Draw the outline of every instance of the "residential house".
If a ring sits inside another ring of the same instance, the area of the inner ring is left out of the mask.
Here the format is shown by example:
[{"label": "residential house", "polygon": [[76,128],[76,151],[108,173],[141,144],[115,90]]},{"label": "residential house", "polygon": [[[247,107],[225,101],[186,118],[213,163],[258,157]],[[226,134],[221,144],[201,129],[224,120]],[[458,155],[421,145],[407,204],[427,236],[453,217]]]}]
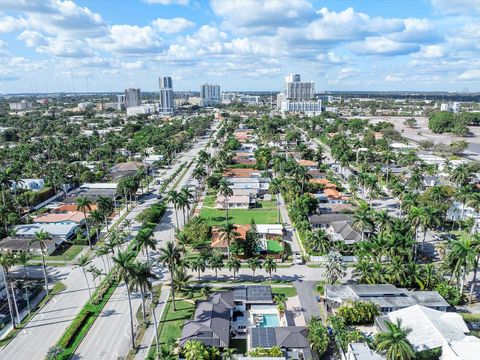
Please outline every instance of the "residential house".
[{"label": "residential house", "polygon": [[69,212],[61,212],[57,213],[57,212],[43,214],[36,216],[33,220],[34,223],[50,223],[69,224],[71,223],[80,225],[81,227],[85,222],[85,218],[83,212],[79,211],[71,211]]},{"label": "residential house", "polygon": [[247,143],[252,138],[254,131],[253,129],[236,129],[233,134],[236,140],[237,140],[242,143]]},{"label": "residential house", "polygon": [[217,197],[216,208],[221,209],[227,209],[227,207],[230,209],[248,209],[250,205],[250,196],[248,195],[244,195],[232,196],[226,197],[222,195],[218,195]]},{"label": "residential house", "polygon": [[67,197],[64,201],[67,203],[75,203],[77,198],[81,197],[85,197],[92,202],[96,202],[99,197],[111,197],[114,201],[117,197],[117,195],[123,195],[121,194],[117,194],[117,183],[86,183],[81,185],[77,188],[68,193]]},{"label": "residential house", "polygon": [[38,178],[40,179],[33,179],[29,178],[31,179],[20,179],[18,183],[17,182],[13,182],[11,188],[14,192],[17,188],[18,189],[33,191],[37,191],[42,190],[45,186],[44,179]]},{"label": "residential house", "polygon": [[335,189],[331,188],[326,188],[323,192],[327,199],[329,204],[344,204],[350,200],[350,198],[345,196],[340,192]]},{"label": "residential house", "polygon": [[385,360],[387,359],[383,356],[370,349],[366,343],[349,343],[347,347],[346,360]]},{"label": "residential house", "polygon": [[269,185],[269,180],[264,178],[258,178],[236,177],[229,177],[225,179],[231,183],[230,188],[233,190],[238,189],[252,191],[252,193],[259,195],[263,195],[268,193]]},{"label": "residential house", "polygon": [[260,176],[260,171],[256,169],[252,168],[226,168],[228,169],[224,170],[223,176],[225,177],[232,178],[259,178]]},{"label": "residential house", "polygon": [[75,223],[34,223],[32,224],[19,225],[15,226],[15,236],[19,238],[34,238],[37,232],[44,232],[49,234],[55,241],[56,247],[66,241],[70,240],[74,235],[76,230],[79,226]]},{"label": "residential house", "polygon": [[148,174],[151,170],[151,165],[143,162],[129,161],[131,162],[125,162],[116,164],[110,168],[109,173],[113,181],[118,181],[122,178],[135,175],[139,169],[144,168]]},{"label": "residential house", "polygon": [[299,165],[307,169],[308,170],[317,170],[318,168],[318,163],[314,161],[302,159],[297,161]]},{"label": "residential house", "polygon": [[[62,204],[52,210],[52,212],[57,213],[72,212],[79,211],[78,206],[75,204]],[[92,211],[97,210],[97,205],[95,204],[91,204],[90,207],[90,209],[86,208],[85,211],[86,212],[88,213]]]},{"label": "residential house", "polygon": [[255,166],[256,164],[256,160],[254,154],[248,152],[240,151],[236,151],[234,156],[233,159],[234,163],[242,165]]},{"label": "residential house", "polygon": [[164,160],[164,155],[158,154],[151,154],[143,160],[144,163],[148,165],[153,166],[158,162],[160,162]]},{"label": "residential house", "polygon": [[[260,241],[258,251],[261,252],[265,251],[273,254],[283,252],[283,245],[278,240],[283,240],[286,233],[282,224],[256,224],[258,235],[259,233]],[[211,247],[222,252],[226,252],[228,247],[228,239],[220,226],[213,226],[211,232]],[[240,240],[245,240],[247,232],[250,228],[250,224],[242,224],[244,225],[235,224],[234,226],[237,234],[236,238]],[[233,244],[233,239],[230,240]]]},{"label": "residential house", "polygon": [[337,214],[334,213],[330,214],[322,214],[318,215],[316,214],[309,216],[309,221],[313,229],[318,228],[326,229],[332,222],[343,221],[347,221],[348,223],[352,223],[353,221],[353,216],[349,214]]},{"label": "residential house", "polygon": [[380,331],[387,331],[386,320],[395,323],[400,320],[403,327],[411,329],[411,331],[407,336],[407,338],[417,352],[427,350],[439,348],[443,346],[446,342],[458,341],[464,339],[469,332],[468,328],[462,317],[458,313],[439,311],[420,305],[414,305],[409,307],[398,310],[376,318],[375,323]]},{"label": "residential house", "polygon": [[348,221],[333,221],[327,228],[325,232],[331,236],[332,241],[339,241],[344,243],[347,245],[352,245],[362,240],[362,236],[361,233],[352,228],[352,227]]},{"label": "residential house", "polygon": [[[40,255],[41,251],[40,244],[37,242],[33,242],[34,237],[18,237],[14,236],[5,238],[0,241],[0,252],[14,252],[12,253],[20,252],[24,252],[28,251]],[[46,248],[46,254],[48,255],[52,254],[55,250],[57,246],[58,239],[49,239],[44,241]]]},{"label": "residential house", "polygon": [[321,203],[323,204],[319,204],[318,211],[321,214],[353,214],[357,209],[358,208],[350,204],[337,204]]},{"label": "residential house", "polygon": [[466,336],[460,340],[447,340],[442,346],[442,354],[439,360],[476,360],[479,358],[480,350],[480,339],[474,336]]},{"label": "residential house", "polygon": [[201,341],[205,346],[217,346],[220,350],[231,347],[231,339],[247,342],[247,352],[257,347],[271,348],[278,345],[282,350],[283,354],[282,359],[302,359],[309,360],[313,358],[308,340],[306,326],[289,326],[285,315],[280,315],[274,302],[270,286],[247,286],[234,289],[230,291],[213,293],[207,300],[197,302],[194,318],[185,323],[179,343],[183,347],[187,341],[192,340]]},{"label": "residential house", "polygon": [[365,284],[351,284],[347,285],[325,285],[325,293],[324,297],[329,308],[334,309],[349,302],[362,301],[367,301],[376,304],[382,313],[387,313],[401,309],[407,308],[413,305],[421,305],[439,311],[445,312],[450,305],[445,300],[437,291],[409,291],[405,289],[396,287],[390,284],[377,284],[373,285]]},{"label": "residential house", "polygon": [[310,180],[317,179],[325,179],[326,177],[326,173],[322,171],[315,169],[311,169],[313,170],[308,170],[308,175],[309,173],[312,177],[312,179]]}]

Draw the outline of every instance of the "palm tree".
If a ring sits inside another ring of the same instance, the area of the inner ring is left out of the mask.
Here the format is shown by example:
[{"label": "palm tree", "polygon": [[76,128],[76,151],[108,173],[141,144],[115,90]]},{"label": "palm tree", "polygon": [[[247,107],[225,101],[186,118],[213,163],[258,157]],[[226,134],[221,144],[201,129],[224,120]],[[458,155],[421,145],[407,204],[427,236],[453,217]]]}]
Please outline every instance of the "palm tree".
[{"label": "palm tree", "polygon": [[202,181],[207,174],[207,173],[204,167],[202,166],[196,166],[193,171],[192,173],[192,177],[198,181],[200,185],[201,183],[202,185]]},{"label": "palm tree", "polygon": [[106,227],[106,228],[108,232],[108,217],[112,212],[114,209],[114,204],[113,199],[107,196],[100,196],[97,200],[97,202],[98,210],[102,213]]},{"label": "palm tree", "polygon": [[473,245],[472,243],[473,250],[475,254],[475,259],[473,264],[473,268],[474,272],[472,281],[470,289],[469,300],[469,304],[471,304],[473,299],[474,287],[475,289],[477,275],[480,259],[480,237],[479,235],[475,235],[473,239]]},{"label": "palm tree", "polygon": [[217,280],[218,277],[218,270],[220,270],[224,267],[224,263],[221,255],[217,253],[215,253],[210,259],[209,263],[209,267],[213,270],[215,271],[215,276]]},{"label": "palm tree", "polygon": [[9,310],[12,323],[14,330],[16,327],[16,322],[15,320],[14,309],[10,295],[10,290],[8,274],[8,270],[12,264],[12,258],[10,254],[6,253],[0,253],[0,266],[2,270],[4,284]]},{"label": "palm tree", "polygon": [[353,272],[353,276],[357,279],[359,283],[363,284],[365,283],[369,284],[371,283],[372,275],[372,267],[370,261],[364,260],[365,259],[360,259],[356,264],[355,262],[355,267]]},{"label": "palm tree", "polygon": [[395,162],[396,157],[394,153],[390,151],[386,151],[388,152],[383,153],[383,160],[386,166],[386,181],[387,185],[389,183],[390,165],[394,160]]},{"label": "palm tree", "polygon": [[249,258],[247,262],[249,267],[252,271],[253,277],[255,277],[255,272],[257,269],[258,268],[262,268],[262,263],[259,258],[253,257],[255,258]]},{"label": "palm tree", "polygon": [[171,282],[171,286],[173,290],[174,288],[176,293],[186,293],[190,291],[191,290],[191,286],[190,285],[192,276],[187,274],[187,273],[184,268],[176,268],[172,277]]},{"label": "palm tree", "polygon": [[236,226],[232,223],[227,221],[221,226],[221,230],[225,236],[227,240],[227,256],[229,260],[230,258],[230,251],[231,241],[239,237],[240,235],[236,230]]},{"label": "palm tree", "polygon": [[472,188],[467,186],[462,186],[456,190],[455,197],[456,201],[460,202],[462,204],[461,213],[459,224],[459,230],[461,230],[462,226],[462,222],[464,218],[464,216],[466,204],[470,198],[472,193]]},{"label": "palm tree", "polygon": [[218,184],[218,194],[222,195],[225,199],[226,205],[226,219],[227,223],[229,219],[229,203],[228,201],[229,197],[233,195],[233,191],[231,187],[232,183],[224,179],[221,179]]},{"label": "palm tree", "polygon": [[392,222],[392,218],[386,210],[382,210],[382,211],[375,212],[374,217],[374,222],[379,232],[383,232],[383,231],[391,229]]},{"label": "palm tree", "polygon": [[353,226],[360,231],[361,231],[362,241],[364,240],[364,235],[366,230],[371,229],[373,225],[371,218],[371,213],[367,206],[361,206],[355,213],[353,217]]},{"label": "palm tree", "polygon": [[51,239],[51,235],[48,233],[42,230],[39,232],[35,232],[35,238],[30,241],[30,245],[38,243],[39,246],[42,259],[42,265],[43,269],[45,286],[47,295],[49,294],[48,279],[47,269],[46,266],[46,252],[48,247],[46,242]]},{"label": "palm tree", "polygon": [[269,274],[270,282],[272,281],[272,272],[276,272],[277,268],[277,264],[275,260],[272,256],[267,256],[263,265],[266,272]]},{"label": "palm tree", "polygon": [[28,252],[24,251],[22,251],[15,257],[15,261],[23,266],[24,274],[24,282],[25,296],[27,304],[28,313],[30,314],[31,311],[29,297],[27,282],[28,275],[27,271],[27,267],[26,267],[28,262],[31,258],[31,256]]},{"label": "palm tree", "polygon": [[472,192],[469,199],[466,205],[473,207],[476,213],[476,217],[475,221],[474,232],[476,233],[478,229],[480,218],[480,192]]},{"label": "palm tree", "polygon": [[89,301],[91,301],[92,296],[86,271],[85,269],[87,265],[91,263],[91,259],[89,259],[87,255],[81,255],[78,260],[76,264],[75,263],[76,266],[81,268],[83,272],[87,287],[89,294]]},{"label": "palm tree", "polygon": [[241,268],[241,264],[239,260],[233,257],[227,261],[227,264],[226,264],[230,272],[231,271],[233,270],[233,281],[237,280],[236,279],[236,275],[240,269]]},{"label": "palm tree", "polygon": [[130,323],[131,337],[132,347],[136,346],[135,345],[134,331],[133,318],[133,313],[131,301],[130,282],[133,276],[133,261],[136,255],[132,252],[127,250],[125,251],[119,251],[117,255],[113,257],[113,261],[117,266],[117,273],[118,277],[122,279],[125,283],[129,305]]},{"label": "palm tree", "polygon": [[455,275],[457,279],[461,278],[459,289],[462,294],[463,292],[464,283],[468,268],[473,265],[476,255],[472,239],[468,238],[461,238],[452,242],[451,246],[451,250],[448,256],[448,261],[450,268]]},{"label": "palm tree", "polygon": [[10,189],[13,183],[12,178],[13,169],[9,167],[7,168],[2,168],[0,171],[0,191],[2,195],[2,204],[5,208],[6,205],[5,192],[5,190]]},{"label": "palm tree", "polygon": [[328,284],[333,284],[339,279],[346,275],[346,266],[343,261],[342,257],[338,251],[331,251],[327,256],[325,267],[325,273]]},{"label": "palm tree", "polygon": [[424,210],[423,208],[412,206],[414,207],[411,207],[407,216],[408,219],[413,227],[415,231],[415,248],[414,252],[415,254],[415,258],[416,260],[417,248],[419,228],[422,223],[422,219],[424,218]]},{"label": "palm tree", "polygon": [[76,198],[77,210],[82,211],[84,216],[84,220],[86,228],[87,234],[87,238],[89,243],[90,249],[93,249],[91,241],[88,223],[87,214],[86,216],[87,208],[90,212],[92,204],[92,203],[88,198],[84,197],[80,197]]},{"label": "palm tree", "polygon": [[277,213],[277,223],[281,224],[281,218],[280,220],[281,215],[280,210],[279,200],[278,198],[281,191],[282,183],[280,179],[276,177],[270,182],[269,188],[269,192],[276,197]]},{"label": "palm tree", "polygon": [[100,239],[100,227],[104,221],[104,217],[103,213],[98,210],[94,210],[90,212],[89,221],[90,219],[95,227],[97,241],[101,240]]},{"label": "palm tree", "polygon": [[149,251],[149,249],[154,250],[156,249],[157,242],[154,237],[153,235],[153,231],[149,229],[142,229],[137,233],[136,240],[136,244],[137,248],[142,250],[142,252],[147,255],[146,256],[147,262],[150,262]]},{"label": "palm tree", "polygon": [[159,278],[153,273],[151,265],[147,262],[145,263],[137,262],[132,263],[132,273],[130,286],[133,289],[140,291],[142,304],[143,322],[144,320],[145,325],[147,321],[146,317],[146,313],[145,294],[152,291],[152,280]]},{"label": "palm tree", "polygon": [[468,184],[472,176],[472,173],[467,164],[461,164],[454,169],[451,174],[450,179],[456,184],[458,188],[467,184]]},{"label": "palm tree", "polygon": [[167,193],[166,200],[166,201],[172,204],[173,205],[176,219],[176,229],[179,229],[179,225],[177,209],[178,206],[180,201],[180,193],[175,190],[171,190]]},{"label": "palm tree", "polygon": [[385,323],[388,329],[387,331],[376,335],[377,349],[386,355],[387,360],[413,360],[415,357],[415,352],[412,345],[407,338],[412,329],[402,328],[401,320],[397,319],[397,323],[393,323],[387,320]]},{"label": "palm tree", "polygon": [[190,261],[190,266],[193,271],[197,271],[198,277],[198,281],[200,281],[201,275],[201,273],[205,271],[206,270],[205,259],[199,256],[200,257],[195,257],[194,259]]},{"label": "palm tree", "polygon": [[[165,247],[160,249],[160,255],[158,261],[167,266],[171,277],[173,277],[173,273],[177,265],[180,261],[182,254],[176,246],[174,242],[171,241],[167,242]],[[175,289],[172,286],[172,296],[174,312],[176,309]]]}]

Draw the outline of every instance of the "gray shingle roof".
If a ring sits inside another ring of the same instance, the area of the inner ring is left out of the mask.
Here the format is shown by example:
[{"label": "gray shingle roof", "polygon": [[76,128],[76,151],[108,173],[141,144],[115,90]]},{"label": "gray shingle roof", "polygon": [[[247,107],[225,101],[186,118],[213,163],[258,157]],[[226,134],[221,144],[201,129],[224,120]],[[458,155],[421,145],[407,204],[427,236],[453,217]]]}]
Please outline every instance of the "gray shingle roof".
[{"label": "gray shingle roof", "polygon": [[309,220],[311,224],[329,224],[333,222],[340,221],[346,221],[350,223],[354,220],[353,219],[352,215],[346,214],[323,214],[319,215],[313,215],[309,216]]},{"label": "gray shingle roof", "polygon": [[261,285],[250,286],[242,287],[234,289],[233,294],[235,300],[238,301],[255,302],[259,302],[272,301],[273,297],[272,298],[271,286]]}]

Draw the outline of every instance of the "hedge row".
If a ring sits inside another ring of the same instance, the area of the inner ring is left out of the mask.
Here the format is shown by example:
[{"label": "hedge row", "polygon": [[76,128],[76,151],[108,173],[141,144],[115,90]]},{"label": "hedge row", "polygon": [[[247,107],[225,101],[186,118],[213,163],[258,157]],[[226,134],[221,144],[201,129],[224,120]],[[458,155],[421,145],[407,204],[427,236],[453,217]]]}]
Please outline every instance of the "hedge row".
[{"label": "hedge row", "polygon": [[67,329],[64,335],[60,341],[58,345],[65,349],[69,347],[84,325],[88,320],[94,313],[90,309],[82,312],[76,317],[72,323]]}]

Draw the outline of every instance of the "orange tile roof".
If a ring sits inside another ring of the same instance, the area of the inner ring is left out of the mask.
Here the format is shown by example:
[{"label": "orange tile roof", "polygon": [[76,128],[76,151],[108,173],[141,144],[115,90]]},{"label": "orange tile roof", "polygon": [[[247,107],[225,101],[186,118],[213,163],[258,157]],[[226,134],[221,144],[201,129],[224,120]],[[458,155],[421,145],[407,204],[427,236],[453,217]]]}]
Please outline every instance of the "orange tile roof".
[{"label": "orange tile roof", "polygon": [[[227,248],[228,246],[227,240],[225,234],[219,226],[213,226],[211,233],[212,233],[211,246],[213,248]],[[244,240],[246,237],[247,232],[250,228],[249,224],[242,225],[234,224],[235,230],[238,233],[237,238]],[[230,240],[233,242],[233,239]]]},{"label": "orange tile roof", "polygon": [[38,223],[48,223],[61,222],[70,221],[78,223],[82,222],[84,219],[84,214],[79,211],[68,211],[70,212],[53,213],[43,214],[38,216],[33,219],[33,222]]},{"label": "orange tile roof", "polygon": [[326,188],[324,191],[325,195],[329,198],[336,199],[345,199],[340,192],[334,189]]},{"label": "orange tile roof", "polygon": [[[59,213],[60,212],[67,212],[78,211],[77,205],[75,204],[64,204],[54,209],[53,212]],[[86,208],[86,212],[90,212],[97,209],[97,205],[93,204],[91,205],[90,206],[90,210]]]},{"label": "orange tile roof", "polygon": [[325,185],[325,188],[328,189],[335,189],[337,188],[336,184],[335,184],[331,182],[327,179],[310,179],[309,181],[310,183],[319,184]]},{"label": "orange tile roof", "polygon": [[234,177],[248,177],[252,176],[253,173],[258,173],[258,170],[251,168],[229,168],[224,171],[223,176]]},{"label": "orange tile roof", "polygon": [[314,161],[302,159],[303,160],[298,160],[298,164],[301,166],[317,166],[317,163]]}]

